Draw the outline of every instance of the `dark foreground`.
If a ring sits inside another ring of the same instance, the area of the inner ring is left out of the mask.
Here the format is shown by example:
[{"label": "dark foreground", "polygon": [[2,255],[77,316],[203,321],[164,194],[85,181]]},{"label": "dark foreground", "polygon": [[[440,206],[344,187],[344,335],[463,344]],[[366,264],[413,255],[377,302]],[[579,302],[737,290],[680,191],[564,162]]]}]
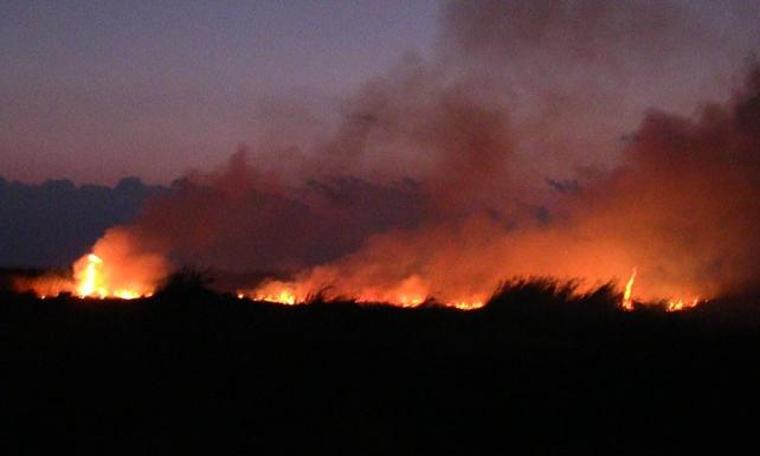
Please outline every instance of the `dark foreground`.
[{"label": "dark foreground", "polygon": [[717,302],[685,314],[668,314],[654,310],[620,313],[615,307],[616,296],[608,289],[576,300],[547,284],[509,287],[486,310],[463,312],[434,308],[408,310],[337,303],[292,307],[258,304],[203,292],[170,292],[152,299],[129,302],[58,299],[42,301],[7,293],[0,297],[0,339],[2,370],[0,409],[4,419],[2,454],[33,454],[45,447],[46,453],[171,454],[192,450],[218,454],[280,454],[298,451],[310,454],[505,454],[512,448],[518,454],[681,454],[690,450],[712,448],[724,453],[747,443],[757,445],[760,398],[760,328],[753,305]]}]

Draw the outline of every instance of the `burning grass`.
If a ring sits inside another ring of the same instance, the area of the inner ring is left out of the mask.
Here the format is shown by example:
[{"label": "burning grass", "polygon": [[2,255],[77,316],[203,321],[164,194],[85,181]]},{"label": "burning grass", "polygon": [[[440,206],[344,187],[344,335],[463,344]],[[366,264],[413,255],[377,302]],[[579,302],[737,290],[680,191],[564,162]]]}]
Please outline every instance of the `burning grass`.
[{"label": "burning grass", "polygon": [[[170,278],[151,296],[130,300],[62,294],[42,301],[32,293],[17,293],[6,287],[0,291],[0,317],[9,384],[5,410],[17,417],[14,425],[36,427],[45,422],[72,423],[65,429],[83,443],[91,435],[122,437],[121,429],[160,429],[159,437],[172,444],[219,430],[225,437],[212,443],[235,445],[252,435],[270,437],[280,446],[293,442],[313,451],[317,442],[376,448],[377,432],[405,431],[388,441],[388,451],[440,443],[442,455],[459,441],[463,453],[476,451],[477,445],[525,443],[540,447],[545,455],[574,443],[584,449],[601,444],[604,454],[627,454],[620,450],[641,444],[644,450],[663,438],[680,450],[682,442],[714,431],[710,420],[728,420],[734,412],[752,413],[748,398],[760,404],[757,389],[758,300],[722,299],[680,313],[667,312],[664,303],[648,306],[633,300],[632,311],[621,310],[622,289],[610,282],[586,291],[578,282],[526,277],[503,282],[480,309],[461,311],[430,299],[412,308],[338,298],[325,289],[310,295],[303,305],[283,305],[215,291],[204,273],[184,269]],[[128,444],[142,441],[127,431]],[[103,422],[121,424],[105,431]]]},{"label": "burning grass", "polygon": [[158,300],[172,299],[215,300],[233,298],[238,301],[262,304],[293,306],[306,306],[348,304],[366,308],[382,306],[395,307],[402,309],[420,309],[443,308],[458,311],[498,311],[506,307],[530,305],[540,309],[550,307],[568,309],[590,308],[627,311],[646,310],[656,310],[668,312],[680,312],[692,310],[705,301],[695,299],[690,301],[667,299],[651,301],[641,301],[633,299],[633,287],[635,271],[622,290],[612,281],[593,287],[584,285],[582,280],[562,280],[550,277],[518,277],[502,282],[485,300],[468,302],[447,302],[438,300],[435,296],[420,296],[408,301],[389,302],[359,297],[337,295],[331,287],[327,286],[298,295],[289,288],[272,286],[283,282],[266,282],[263,289],[271,292],[231,292],[214,288],[211,272],[184,268],[170,275],[161,283],[143,293],[127,290],[110,290],[101,275],[102,260],[91,253],[86,258],[86,265],[78,275],[79,281],[62,273],[44,273],[38,270],[33,274],[9,270],[4,274],[3,287],[7,293],[30,293],[37,298],[45,300],[53,298],[76,299],[83,301],[136,301],[150,299],[155,295]]}]

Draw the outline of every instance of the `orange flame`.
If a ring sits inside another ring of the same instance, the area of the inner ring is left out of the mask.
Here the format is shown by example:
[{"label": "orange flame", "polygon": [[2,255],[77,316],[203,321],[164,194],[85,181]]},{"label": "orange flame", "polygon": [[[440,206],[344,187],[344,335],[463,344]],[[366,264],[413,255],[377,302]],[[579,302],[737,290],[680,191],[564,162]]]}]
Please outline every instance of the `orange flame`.
[{"label": "orange flame", "polygon": [[[84,298],[96,297],[101,299],[110,298],[115,298],[128,300],[135,299],[152,294],[152,290],[148,291],[142,293],[136,289],[124,288],[113,289],[108,282],[108,277],[104,269],[105,264],[102,258],[92,252],[78,261],[75,265],[75,275],[77,296]],[[83,261],[85,263],[83,267],[81,265]]]},{"label": "orange flame", "polygon": [[[677,312],[693,308],[705,301],[699,297],[695,297],[690,299],[676,298],[668,299],[664,304],[664,309],[668,312]],[[637,274],[636,268],[634,268],[630,277],[626,284],[624,291],[623,298],[621,302],[621,308],[627,311],[630,311],[634,309],[634,304],[632,296],[633,287]]]},{"label": "orange flame", "polygon": [[304,303],[304,300],[298,300],[295,295],[291,290],[283,289],[278,292],[267,294],[258,294],[254,296],[254,299],[258,301],[263,301],[277,303],[287,305],[293,305],[300,304]]},{"label": "orange flame", "polygon": [[665,310],[669,312],[674,312],[681,311],[693,308],[700,304],[702,301],[698,298],[693,298],[692,300],[674,299],[668,301],[665,306]]},{"label": "orange flame", "polygon": [[[79,259],[73,266],[73,279],[50,276],[29,280],[17,286],[21,289],[32,290],[42,299],[68,293],[81,298],[100,298],[134,299],[152,296],[159,279],[168,269],[164,258],[157,254],[135,254],[134,243],[127,238],[116,233],[98,242],[92,252]],[[325,295],[326,300],[336,299],[342,296],[361,304],[385,303],[401,307],[414,308],[425,304],[432,297],[444,297],[436,302],[448,307],[463,310],[479,309],[486,304],[489,295],[469,286],[467,291],[438,293],[436,284],[414,273],[399,280],[375,286],[365,286],[357,285],[339,288],[337,293],[331,288]],[[268,280],[256,289],[236,291],[237,298],[291,305],[307,304],[314,289],[320,289],[319,284],[331,282],[306,277],[299,280],[289,281]],[[675,298],[671,296],[665,301],[659,301],[666,311],[673,312],[691,309],[705,301],[700,298]],[[634,303],[633,290],[637,277],[637,268],[634,268],[625,285],[620,305],[622,310],[631,311],[640,303]]]},{"label": "orange flame", "polygon": [[83,298],[85,297],[98,296],[102,298],[108,294],[103,284],[102,270],[101,272],[103,262],[101,258],[94,254],[90,254],[86,256],[87,262],[85,267],[83,276],[79,281],[77,288],[77,292],[78,296]]},{"label": "orange flame", "polygon": [[93,246],[91,252],[83,256],[72,265],[73,274],[69,277],[53,274],[31,279],[21,279],[16,281],[16,288],[22,291],[32,291],[41,297],[54,297],[65,293],[81,298],[101,298],[133,299],[152,296],[158,283],[165,277],[169,270],[168,262],[163,254],[146,250],[139,240],[128,230],[119,227],[108,230]]},{"label": "orange flame", "polygon": [[73,279],[56,276],[45,276],[29,280],[19,280],[16,285],[20,290],[32,290],[42,299],[58,296],[64,293],[69,293],[79,298],[96,298],[101,299],[112,298],[128,300],[153,296],[154,286],[137,281],[128,280],[113,280],[120,277],[118,272],[100,256],[90,252],[73,264]]},{"label": "orange flame", "polygon": [[636,267],[634,268],[630,277],[626,284],[622,301],[621,306],[624,310],[629,311],[633,310],[633,304],[632,295],[633,287],[637,273]]},{"label": "orange flame", "polygon": [[[423,305],[428,299],[429,293],[414,280],[407,280],[396,290],[384,290],[372,289],[360,290],[354,295],[348,297],[358,303],[365,304],[384,303],[400,307],[411,308]],[[308,284],[296,282],[285,282],[273,280],[266,282],[258,288],[250,291],[237,291],[238,299],[249,297],[254,300],[289,305],[306,304],[309,300]],[[485,303],[484,296],[474,295],[464,299],[460,299],[442,302],[442,305],[462,310],[473,310],[483,307]],[[328,294],[327,299],[339,298]]]}]

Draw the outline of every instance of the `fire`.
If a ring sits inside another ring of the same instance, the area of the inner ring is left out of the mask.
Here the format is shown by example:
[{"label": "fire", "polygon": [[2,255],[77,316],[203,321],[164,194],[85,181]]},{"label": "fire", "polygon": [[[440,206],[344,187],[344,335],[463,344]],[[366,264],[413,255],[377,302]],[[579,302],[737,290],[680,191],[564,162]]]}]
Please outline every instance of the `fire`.
[{"label": "fire", "polygon": [[73,278],[67,278],[53,275],[45,276],[29,280],[21,280],[16,283],[18,290],[30,290],[34,292],[42,299],[68,294],[82,299],[89,298],[105,299],[110,298],[129,300],[153,296],[154,286],[129,277],[123,277],[121,269],[115,268],[100,256],[94,253],[89,253],[73,264]]},{"label": "fire", "polygon": [[127,300],[139,298],[145,296],[152,295],[152,291],[141,292],[135,289],[125,288],[112,289],[108,282],[108,277],[104,268],[105,264],[104,260],[94,253],[90,253],[81,259],[75,264],[75,269],[84,262],[83,268],[75,272],[76,288],[76,294],[81,298],[90,298],[94,297],[102,299],[109,298],[115,298]]},{"label": "fire", "polygon": [[[258,288],[250,291],[237,291],[238,299],[250,298],[256,301],[261,301],[286,305],[297,305],[309,303],[309,295],[307,285],[295,282],[285,282],[273,280],[265,283]],[[406,282],[401,290],[387,291],[374,289],[363,290],[348,298],[358,303],[370,305],[379,303],[383,303],[405,308],[414,308],[422,305],[429,300],[429,293],[420,289],[414,292]],[[485,298],[480,295],[475,295],[465,298],[443,302],[442,305],[461,310],[474,310],[485,306]],[[338,298],[338,296],[327,295],[326,299]]]},{"label": "fire", "polygon": [[[663,306],[667,312],[676,312],[690,309],[695,307],[705,301],[699,297],[695,297],[690,299],[676,298],[671,298],[666,301]],[[621,308],[627,311],[631,311],[634,308],[632,296],[633,288],[637,274],[636,268],[634,268],[631,275],[626,284],[621,304]]]},{"label": "fire", "polygon": [[167,258],[162,253],[147,250],[137,237],[127,229],[117,227],[109,230],[93,246],[90,252],[73,263],[70,275],[51,274],[27,280],[16,281],[16,287],[21,291],[33,291],[39,296],[52,297],[68,294],[80,298],[92,298],[133,299],[152,296],[158,284],[165,279],[170,270]]},{"label": "fire", "polygon": [[101,271],[103,262],[101,258],[94,254],[89,254],[87,257],[87,263],[84,270],[84,276],[80,281],[77,287],[77,292],[78,296],[83,298],[97,295],[102,298],[107,295],[107,291],[103,285],[102,271]]},{"label": "fire", "polygon": [[[132,290],[117,290],[113,293],[113,297],[126,300],[137,299],[143,296],[137,292]],[[146,294],[145,297],[149,297],[150,294]]]},{"label": "fire", "polygon": [[[259,288],[249,292],[238,292],[237,296],[240,300],[249,297],[256,301],[263,301],[288,305],[308,304],[308,293],[304,292],[304,284],[278,281],[269,281]],[[372,289],[361,292],[349,299],[361,304],[367,304],[384,303],[405,308],[414,308],[422,305],[429,300],[429,294],[425,293],[403,292],[394,292]],[[642,305],[661,305],[668,312],[676,312],[691,309],[706,301],[697,297],[692,299],[672,298],[665,301],[653,301],[649,304],[643,301]],[[479,309],[485,306],[487,301],[483,296],[474,295],[464,299],[454,299],[440,302],[443,306],[466,311]],[[625,285],[624,291],[620,306],[625,312],[634,310],[633,290],[639,272],[635,267]],[[409,286],[403,288],[408,290]]]},{"label": "fire", "polygon": [[633,310],[633,306],[632,293],[633,287],[637,273],[636,267],[634,268],[630,277],[626,284],[624,292],[623,299],[621,306],[624,310],[629,311]]},{"label": "fire", "polygon": [[693,298],[692,300],[674,299],[668,301],[665,306],[666,311],[671,312],[681,311],[688,309],[693,308],[700,304],[701,300],[698,298]]},{"label": "fire", "polygon": [[[82,298],[99,298],[136,299],[145,296],[152,295],[152,291],[147,291],[141,292],[136,289],[128,288],[114,288],[109,284],[108,275],[105,270],[105,262],[96,254],[90,253],[78,261],[74,266],[75,270],[74,277],[76,281],[76,295]],[[83,262],[85,266],[81,266]]]},{"label": "fire", "polygon": [[422,296],[415,296],[413,295],[411,296],[403,294],[398,297],[398,304],[402,307],[415,307],[423,303],[426,299]]},{"label": "fire", "polygon": [[475,310],[481,308],[485,306],[485,301],[475,300],[473,301],[458,301],[450,303],[450,306],[460,310]]},{"label": "fire", "polygon": [[[30,287],[42,299],[57,296],[64,292],[80,298],[117,299],[129,300],[152,296],[155,288],[153,284],[140,279],[144,276],[127,273],[140,268],[140,261],[125,266],[124,261],[113,264],[94,252],[84,256],[74,264],[74,280],[57,277],[43,277],[32,283]],[[407,308],[419,307],[436,295],[431,291],[427,283],[415,275],[390,288],[376,288],[358,289],[345,297],[358,303],[370,305],[377,303],[382,303]],[[236,291],[236,297],[241,300],[248,299],[292,306],[309,303],[313,284],[296,281],[292,282],[272,280],[255,289]],[[484,307],[487,301],[487,295],[473,293],[450,297],[442,301],[432,300],[444,306],[465,311],[475,310]],[[658,303],[666,312],[677,312],[694,308],[705,301],[697,296],[688,299],[671,297]],[[625,285],[620,307],[626,311],[634,310],[633,290],[638,275],[637,268],[633,268],[632,272]],[[340,296],[326,293],[325,299],[334,299]],[[658,301],[651,301],[654,305]]]},{"label": "fire", "polygon": [[258,294],[254,296],[254,299],[258,301],[263,301],[277,303],[287,305],[294,305],[299,304],[305,302],[302,300],[298,300],[293,292],[286,289],[281,290],[281,291],[270,294]]},{"label": "fire", "polygon": [[[58,296],[65,293],[81,298],[116,299],[128,300],[152,296],[157,283],[168,268],[162,256],[150,254],[134,255],[122,238],[113,236],[94,247],[92,252],[79,259],[73,266],[73,279],[57,276],[45,276],[19,285],[20,289],[33,290],[42,299]],[[446,294],[437,292],[433,284],[418,275],[414,274],[394,283],[390,282],[380,286],[341,288],[337,293],[335,288],[325,288],[321,296],[328,300],[344,297],[358,303],[369,305],[381,303],[407,308],[416,308],[432,301],[447,307],[467,311],[484,307],[488,299],[487,294],[471,289],[466,292]],[[309,304],[314,289],[320,289],[318,283],[330,283],[304,279],[291,281],[268,280],[256,289],[236,291],[236,298],[290,305]],[[665,300],[652,300],[634,303],[633,289],[638,275],[637,268],[633,268],[632,272],[625,284],[620,306],[624,311],[632,311],[637,304],[644,305],[650,302],[669,312],[684,311],[695,307],[706,301],[697,297],[686,299],[671,295]]]}]

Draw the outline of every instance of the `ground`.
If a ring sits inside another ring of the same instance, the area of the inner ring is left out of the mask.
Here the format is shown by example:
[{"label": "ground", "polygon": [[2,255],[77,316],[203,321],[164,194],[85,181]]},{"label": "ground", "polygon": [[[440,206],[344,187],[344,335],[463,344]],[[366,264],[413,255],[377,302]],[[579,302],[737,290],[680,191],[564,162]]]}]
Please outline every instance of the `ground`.
[{"label": "ground", "polygon": [[214,293],[173,291],[140,301],[84,301],[68,298],[42,300],[6,292],[0,298],[0,348],[3,368],[1,412],[6,420],[3,454],[34,454],[44,446],[78,453],[171,454],[193,449],[225,454],[320,452],[335,454],[491,454],[520,448],[515,454],[677,454],[714,445],[724,453],[729,446],[752,440],[760,399],[760,332],[752,306],[717,301],[712,308],[672,314],[653,309],[621,313],[612,289],[573,299],[552,286],[524,284],[505,289],[486,309],[468,312],[429,307],[413,310],[342,303],[318,303],[293,307],[256,303]]}]

